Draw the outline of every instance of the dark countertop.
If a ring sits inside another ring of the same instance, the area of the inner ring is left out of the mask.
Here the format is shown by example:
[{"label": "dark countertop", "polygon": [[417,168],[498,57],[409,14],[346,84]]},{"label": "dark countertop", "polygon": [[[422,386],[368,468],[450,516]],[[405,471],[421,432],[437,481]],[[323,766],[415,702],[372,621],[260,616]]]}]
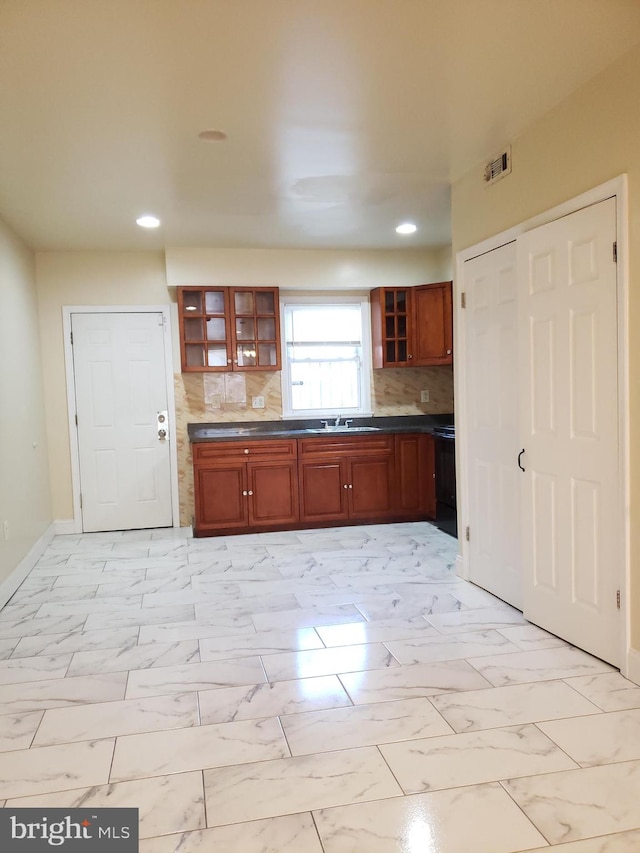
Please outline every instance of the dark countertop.
[{"label": "dark countertop", "polygon": [[[191,443],[216,441],[248,440],[267,438],[291,438],[349,434],[358,435],[365,435],[377,432],[389,434],[402,433],[422,433],[431,434],[435,427],[453,423],[454,419],[453,414],[419,415],[359,418],[352,418],[350,428],[337,430],[331,429],[325,430],[320,419],[234,422],[188,423],[188,435]],[[313,432],[308,430],[322,430]]]}]

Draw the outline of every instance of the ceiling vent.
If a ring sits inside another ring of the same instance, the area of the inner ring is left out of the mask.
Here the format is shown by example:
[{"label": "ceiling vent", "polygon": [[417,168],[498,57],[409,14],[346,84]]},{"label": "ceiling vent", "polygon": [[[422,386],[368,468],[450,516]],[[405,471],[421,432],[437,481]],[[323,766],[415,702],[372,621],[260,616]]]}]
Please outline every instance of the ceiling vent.
[{"label": "ceiling vent", "polygon": [[511,147],[509,146],[498,155],[490,160],[487,164],[484,171],[484,179],[487,184],[492,184],[511,173],[512,166],[511,159]]}]

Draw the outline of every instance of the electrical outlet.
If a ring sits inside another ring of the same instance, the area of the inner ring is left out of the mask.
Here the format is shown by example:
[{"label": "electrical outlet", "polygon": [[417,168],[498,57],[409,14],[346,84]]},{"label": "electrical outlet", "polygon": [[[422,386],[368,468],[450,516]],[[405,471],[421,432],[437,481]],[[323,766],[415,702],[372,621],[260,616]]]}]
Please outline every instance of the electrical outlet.
[{"label": "electrical outlet", "polygon": [[421,403],[425,403],[429,402],[430,397],[429,396],[429,391],[427,390],[422,390],[420,393],[420,401]]},{"label": "electrical outlet", "polygon": [[265,398],[262,396],[256,396],[252,398],[252,408],[261,409],[265,408]]}]

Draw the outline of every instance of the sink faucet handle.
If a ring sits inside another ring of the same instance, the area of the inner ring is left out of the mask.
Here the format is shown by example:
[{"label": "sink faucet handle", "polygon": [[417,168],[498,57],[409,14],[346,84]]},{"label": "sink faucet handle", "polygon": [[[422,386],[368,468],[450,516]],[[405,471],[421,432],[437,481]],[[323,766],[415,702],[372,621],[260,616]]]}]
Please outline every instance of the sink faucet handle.
[{"label": "sink faucet handle", "polygon": [[329,421],[327,420],[321,420],[321,424],[323,424],[324,428],[327,429],[329,428]]},{"label": "sink faucet handle", "polygon": [[345,423],[344,421],[345,427],[347,427],[347,429],[352,422],[352,419],[345,419]]}]

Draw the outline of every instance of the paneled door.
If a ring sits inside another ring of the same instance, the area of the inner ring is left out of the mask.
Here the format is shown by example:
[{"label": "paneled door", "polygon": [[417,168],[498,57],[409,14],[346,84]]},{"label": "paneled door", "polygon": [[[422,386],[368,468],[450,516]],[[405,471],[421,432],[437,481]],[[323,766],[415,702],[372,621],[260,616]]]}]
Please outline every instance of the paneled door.
[{"label": "paneled door", "polygon": [[469,517],[469,579],[517,608],[522,609],[522,569],[520,523],[520,483],[517,460],[519,450],[518,409],[518,317],[516,255],[516,243],[512,242],[465,262],[464,276],[466,300],[465,323],[465,371],[468,405],[467,414]]},{"label": "paneled door", "polygon": [[163,318],[161,313],[106,313],[72,313],[71,318],[80,474],[82,524],[85,532],[172,526],[170,451],[171,430],[168,421]]},{"label": "paneled door", "polygon": [[623,621],[617,608],[617,592],[622,574],[620,560],[621,514],[619,481],[616,266],[612,249],[616,236],[616,201],[612,198],[530,231],[518,238],[518,251],[521,409],[520,426],[522,441],[522,497],[524,613],[529,620],[615,665],[621,663]]}]

